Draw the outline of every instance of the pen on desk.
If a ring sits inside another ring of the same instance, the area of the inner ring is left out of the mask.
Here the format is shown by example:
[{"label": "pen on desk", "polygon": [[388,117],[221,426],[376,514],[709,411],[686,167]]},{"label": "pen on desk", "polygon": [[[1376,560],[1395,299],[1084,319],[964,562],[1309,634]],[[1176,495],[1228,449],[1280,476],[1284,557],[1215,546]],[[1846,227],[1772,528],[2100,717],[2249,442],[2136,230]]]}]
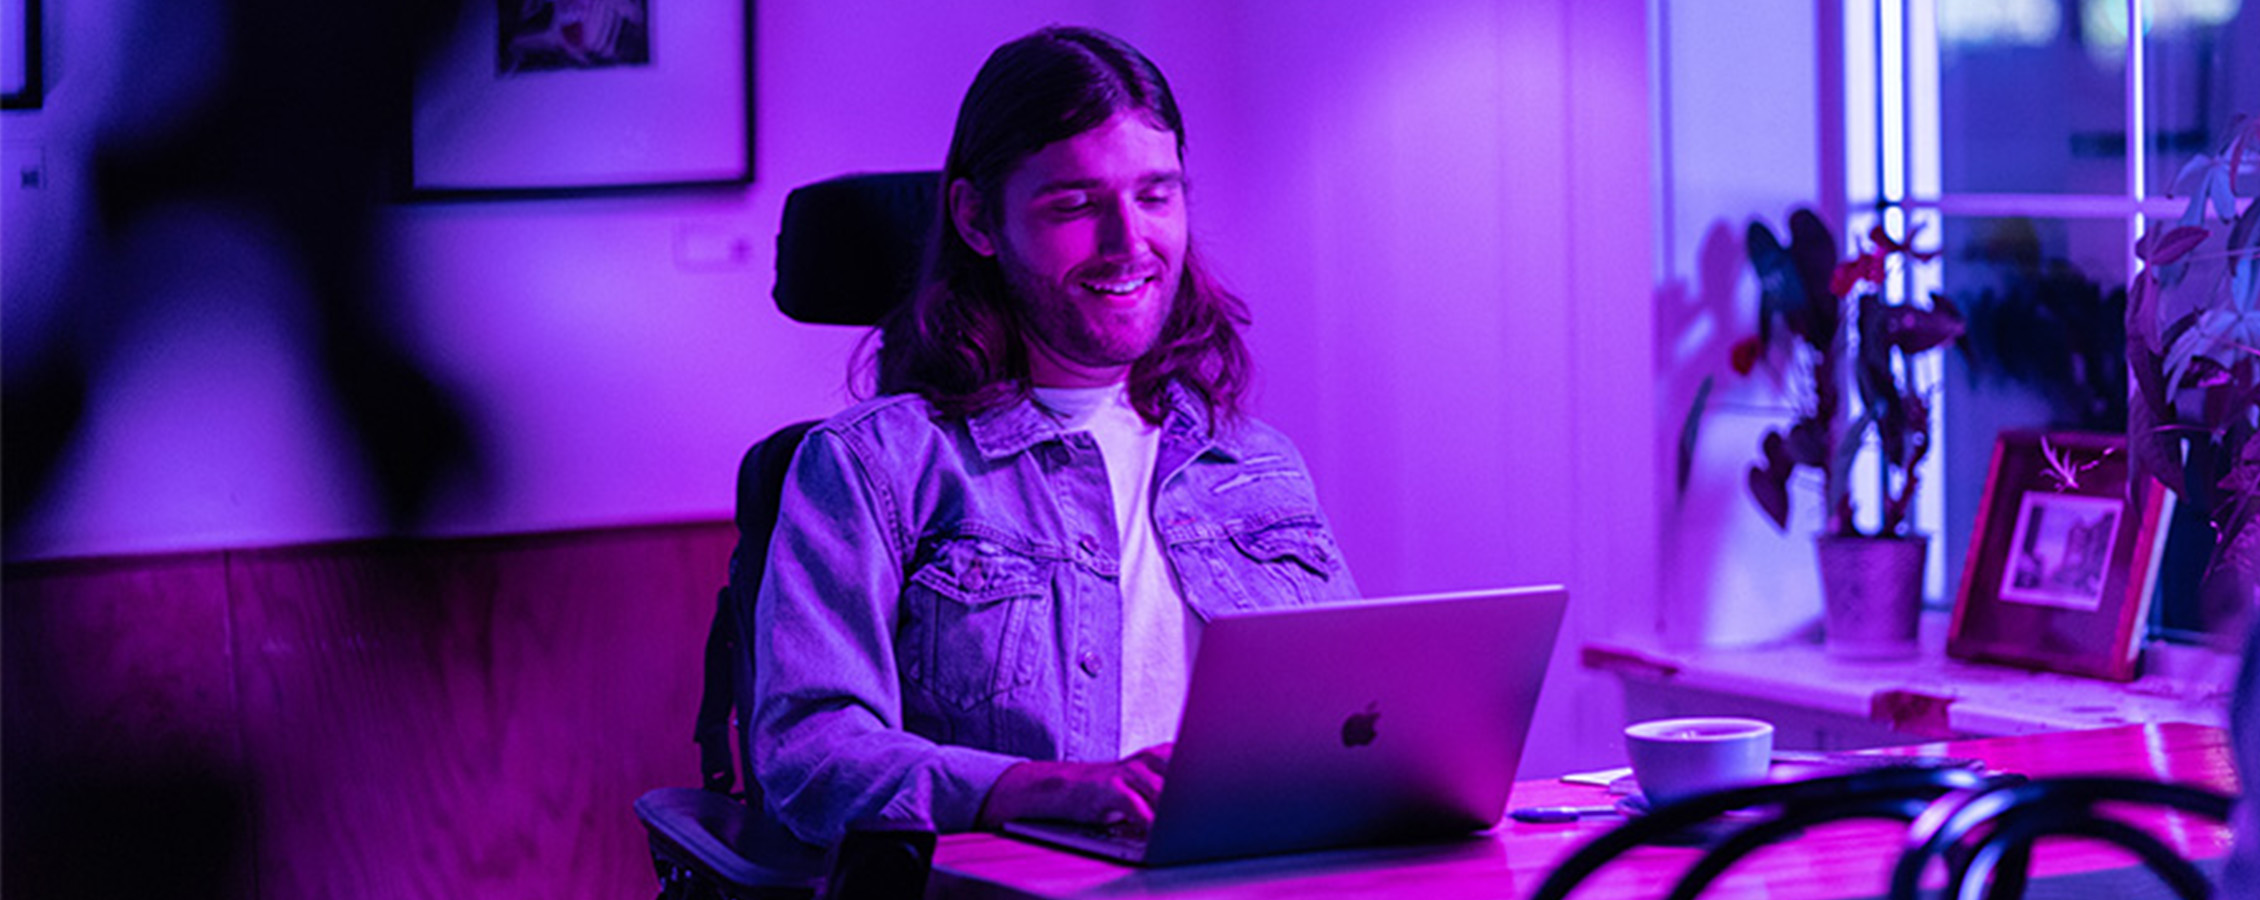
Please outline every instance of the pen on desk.
[{"label": "pen on desk", "polygon": [[1509,816],[1518,822],[1533,823],[1564,823],[1573,822],[1588,816],[1618,815],[1622,812],[1614,805],[1593,806],[1551,806],[1515,808],[1510,811]]}]

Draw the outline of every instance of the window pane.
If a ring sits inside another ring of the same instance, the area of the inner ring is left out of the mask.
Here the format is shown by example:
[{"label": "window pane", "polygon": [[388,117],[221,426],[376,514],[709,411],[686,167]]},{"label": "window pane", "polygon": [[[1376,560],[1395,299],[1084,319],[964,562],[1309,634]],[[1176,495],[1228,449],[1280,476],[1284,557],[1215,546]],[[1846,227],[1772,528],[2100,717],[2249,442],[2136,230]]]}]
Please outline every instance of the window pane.
[{"label": "window pane", "polygon": [[2216,152],[2236,114],[2260,115],[2260,9],[2260,4],[2235,0],[2155,0],[2151,27],[2146,34],[2147,193],[2152,196],[2187,196],[2173,181],[2193,155]]},{"label": "window pane", "polygon": [[2124,44],[2109,46],[2090,41],[2080,13],[2082,0],[1937,0],[1942,184],[1947,193],[2072,193],[2122,195],[2126,190]]},{"label": "window pane", "polygon": [[1958,579],[1987,476],[1994,439],[2003,429],[2040,427],[2124,433],[2126,422],[2126,373],[2124,349],[2125,224],[2119,219],[1992,218],[1948,217],[1942,229],[1944,292],[1962,309],[1970,327],[1963,343],[1947,357],[1943,408],[1946,564],[1950,577]]}]

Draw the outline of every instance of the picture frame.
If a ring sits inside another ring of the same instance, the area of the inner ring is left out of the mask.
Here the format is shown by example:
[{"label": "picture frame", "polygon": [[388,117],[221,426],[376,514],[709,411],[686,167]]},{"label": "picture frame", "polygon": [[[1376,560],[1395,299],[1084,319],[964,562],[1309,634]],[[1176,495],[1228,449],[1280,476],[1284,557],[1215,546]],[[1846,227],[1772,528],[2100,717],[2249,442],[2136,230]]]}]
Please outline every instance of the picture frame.
[{"label": "picture frame", "polygon": [[8,47],[10,60],[0,72],[0,110],[35,110],[41,107],[44,95],[42,0],[0,0],[0,46]]},{"label": "picture frame", "polygon": [[474,0],[461,6],[457,24],[414,77],[402,191],[409,200],[530,198],[750,184],[753,171],[753,12],[751,0]]},{"label": "picture frame", "polygon": [[2124,435],[2016,430],[1998,435],[1949,627],[1948,656],[2125,682],[2138,675],[2141,640],[2164,543],[2172,496],[2153,480],[2132,483]]}]

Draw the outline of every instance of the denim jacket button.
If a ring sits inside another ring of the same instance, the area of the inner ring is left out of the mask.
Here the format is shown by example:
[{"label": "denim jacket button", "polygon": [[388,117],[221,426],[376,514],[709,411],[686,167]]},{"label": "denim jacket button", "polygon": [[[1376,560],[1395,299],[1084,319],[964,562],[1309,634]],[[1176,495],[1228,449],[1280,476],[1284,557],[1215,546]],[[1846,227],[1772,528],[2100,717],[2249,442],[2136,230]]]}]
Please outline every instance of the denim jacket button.
[{"label": "denim jacket button", "polygon": [[1080,654],[1078,662],[1081,669],[1090,677],[1098,677],[1102,668],[1102,664],[1097,654],[1091,651],[1085,651]]}]

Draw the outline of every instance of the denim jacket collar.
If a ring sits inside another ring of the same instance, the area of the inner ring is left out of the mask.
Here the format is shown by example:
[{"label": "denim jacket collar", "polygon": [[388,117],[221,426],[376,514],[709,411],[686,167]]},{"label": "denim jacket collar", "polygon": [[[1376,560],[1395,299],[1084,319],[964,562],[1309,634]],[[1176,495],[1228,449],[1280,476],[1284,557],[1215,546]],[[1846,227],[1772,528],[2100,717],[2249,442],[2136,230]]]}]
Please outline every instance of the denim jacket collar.
[{"label": "denim jacket collar", "polygon": [[[1062,433],[1058,423],[1042,411],[1030,394],[1024,393],[1012,402],[973,414],[966,424],[974,445],[985,460],[994,461],[1020,454],[1039,444],[1058,439]],[[1174,381],[1166,387],[1167,409],[1162,425],[1165,444],[1187,459],[1212,451],[1228,459],[1238,459],[1243,455],[1231,433],[1212,434],[1209,410],[1192,391]]]}]

